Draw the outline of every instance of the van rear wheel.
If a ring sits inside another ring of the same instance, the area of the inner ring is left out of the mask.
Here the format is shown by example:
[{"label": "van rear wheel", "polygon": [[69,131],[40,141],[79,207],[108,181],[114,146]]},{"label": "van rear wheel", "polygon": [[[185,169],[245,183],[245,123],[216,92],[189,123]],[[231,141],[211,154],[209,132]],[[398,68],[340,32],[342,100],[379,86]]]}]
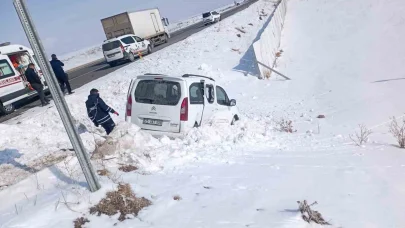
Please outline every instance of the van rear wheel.
[{"label": "van rear wheel", "polygon": [[130,62],[134,62],[135,61],[135,57],[133,53],[130,53],[129,56],[129,60]]},{"label": "van rear wheel", "polygon": [[5,106],[4,107],[2,103],[0,103],[0,112],[5,115],[7,115],[13,113],[15,110],[15,106],[12,104],[10,104]]}]

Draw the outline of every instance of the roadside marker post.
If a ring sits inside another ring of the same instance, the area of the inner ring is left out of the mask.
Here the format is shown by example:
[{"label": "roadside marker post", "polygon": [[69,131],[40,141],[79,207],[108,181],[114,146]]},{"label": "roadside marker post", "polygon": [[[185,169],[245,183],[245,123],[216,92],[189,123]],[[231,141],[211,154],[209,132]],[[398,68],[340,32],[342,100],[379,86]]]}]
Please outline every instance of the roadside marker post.
[{"label": "roadside marker post", "polygon": [[33,51],[37,58],[38,63],[42,71],[55,103],[55,104],[70,140],[85,177],[89,186],[90,191],[94,192],[100,189],[101,187],[98,181],[97,176],[94,171],[88,155],[81,139],[75,127],[74,122],[56,78],[48,60],[47,61],[46,54],[38,34],[28,10],[25,0],[13,0],[13,3],[20,20]]}]

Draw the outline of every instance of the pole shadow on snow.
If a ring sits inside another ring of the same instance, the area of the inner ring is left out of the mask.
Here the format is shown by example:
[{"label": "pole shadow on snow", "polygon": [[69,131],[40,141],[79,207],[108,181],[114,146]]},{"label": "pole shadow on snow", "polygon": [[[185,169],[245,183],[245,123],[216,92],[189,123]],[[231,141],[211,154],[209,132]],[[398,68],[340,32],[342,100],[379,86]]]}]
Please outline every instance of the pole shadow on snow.
[{"label": "pole shadow on snow", "polygon": [[86,182],[80,181],[73,179],[73,177],[67,176],[61,169],[54,165],[48,168],[52,173],[57,178],[61,181],[69,185],[78,185],[85,188],[88,188],[88,184]]},{"label": "pole shadow on snow", "polygon": [[17,161],[15,160],[22,157],[23,155],[18,150],[14,149],[6,149],[1,151],[0,152],[0,166],[5,164],[9,164],[15,166],[13,167],[18,168],[30,173],[35,173],[39,171],[39,170],[36,169],[28,166]]},{"label": "pole shadow on snow", "polygon": [[259,31],[256,36],[252,43],[248,49],[244,54],[240,60],[238,65],[233,68],[234,71],[240,72],[244,74],[246,76],[248,76],[248,74],[258,77],[260,77],[260,72],[258,66],[256,62],[256,58],[254,50],[253,44],[259,40],[264,31],[267,27],[273,18],[279,3],[275,6],[275,7],[271,14],[268,16],[267,20],[260,30]]}]

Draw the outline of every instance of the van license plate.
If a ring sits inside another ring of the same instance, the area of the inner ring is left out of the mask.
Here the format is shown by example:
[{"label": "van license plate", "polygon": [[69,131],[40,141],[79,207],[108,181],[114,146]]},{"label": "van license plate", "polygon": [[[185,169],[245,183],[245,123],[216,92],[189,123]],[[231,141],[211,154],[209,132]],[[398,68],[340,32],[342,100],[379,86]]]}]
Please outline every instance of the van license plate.
[{"label": "van license plate", "polygon": [[107,56],[110,58],[116,56],[114,55],[116,54],[112,54]]},{"label": "van license plate", "polygon": [[151,125],[162,126],[163,121],[162,120],[148,119],[143,119],[143,124]]}]

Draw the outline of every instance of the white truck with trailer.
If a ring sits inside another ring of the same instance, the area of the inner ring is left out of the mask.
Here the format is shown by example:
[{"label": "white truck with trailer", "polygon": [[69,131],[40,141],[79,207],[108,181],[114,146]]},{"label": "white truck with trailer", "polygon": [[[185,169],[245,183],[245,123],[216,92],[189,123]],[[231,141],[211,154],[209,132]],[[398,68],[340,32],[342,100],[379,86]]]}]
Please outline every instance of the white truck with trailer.
[{"label": "white truck with trailer", "polygon": [[158,8],[149,9],[136,11],[130,11],[122,13],[109,17],[100,20],[102,24],[107,40],[128,34],[132,34],[134,35],[150,41],[153,47],[160,44],[166,43],[170,37],[170,35],[166,27],[168,22],[168,19],[162,19]]},{"label": "white truck with trailer", "polygon": [[31,49],[22,45],[15,45],[8,43],[0,44],[0,114],[11,114],[15,109],[14,103],[23,99],[38,95],[36,91],[28,83],[24,74],[27,68],[29,63],[34,63],[36,67],[36,70],[42,81],[45,86],[43,90],[48,90],[42,72],[39,68],[33,52]]}]

